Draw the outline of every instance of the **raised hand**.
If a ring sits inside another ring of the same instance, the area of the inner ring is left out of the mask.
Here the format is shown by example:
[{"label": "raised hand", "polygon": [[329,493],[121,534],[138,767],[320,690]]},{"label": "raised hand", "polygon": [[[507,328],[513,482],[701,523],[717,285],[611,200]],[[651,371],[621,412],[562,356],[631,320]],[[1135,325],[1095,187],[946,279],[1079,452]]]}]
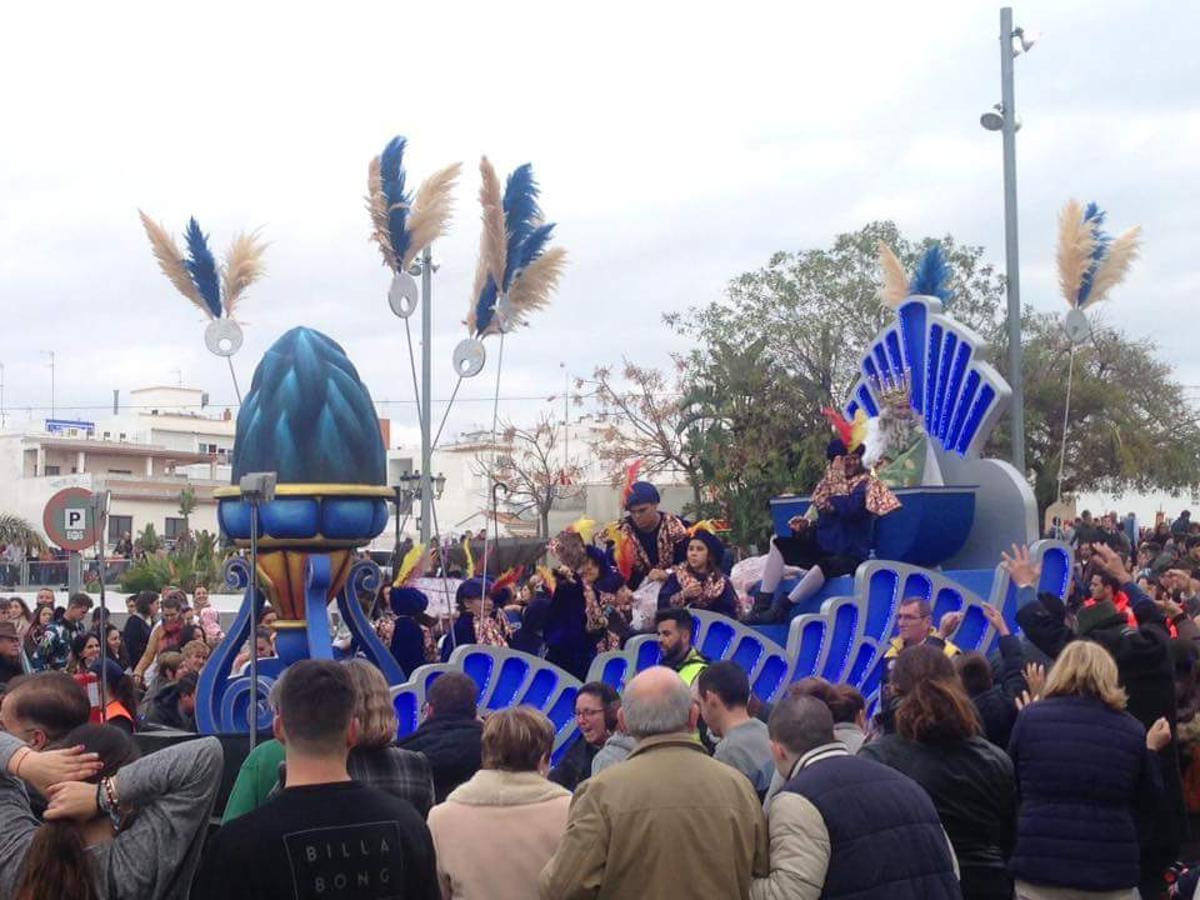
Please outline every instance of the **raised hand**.
[{"label": "raised hand", "polygon": [[75,781],[68,781],[50,786],[46,792],[50,802],[44,816],[48,820],[68,819],[85,822],[93,818],[98,814],[96,785]]},{"label": "raised hand", "polygon": [[1023,710],[1039,700],[1039,697],[1031,695],[1029,691],[1023,691],[1021,695],[1015,699],[1015,704],[1018,711]]},{"label": "raised hand", "polygon": [[988,621],[996,630],[1001,636],[1007,636],[1011,633],[1009,627],[1000,610],[989,604],[984,604],[982,608],[984,614]]},{"label": "raised hand", "polygon": [[1146,745],[1152,751],[1159,751],[1166,747],[1170,742],[1172,738],[1171,732],[1169,724],[1165,718],[1159,717],[1151,726],[1146,735]]},{"label": "raised hand", "polygon": [[1101,568],[1123,585],[1133,580],[1120,555],[1111,548],[1104,544],[1096,543],[1093,547],[1093,558]]},{"label": "raised hand", "polygon": [[1044,665],[1035,662],[1026,663],[1023,674],[1029,689],[1035,699],[1040,699],[1045,688],[1046,676]]},{"label": "raised hand", "polygon": [[1034,563],[1031,558],[1027,547],[1014,544],[1012,548],[1012,555],[1002,552],[1002,564],[1018,588],[1033,587],[1037,585],[1041,574],[1041,566]]},{"label": "raised hand", "polygon": [[944,639],[948,639],[959,627],[963,620],[964,614],[961,612],[951,612],[944,615],[938,627],[938,633]]}]

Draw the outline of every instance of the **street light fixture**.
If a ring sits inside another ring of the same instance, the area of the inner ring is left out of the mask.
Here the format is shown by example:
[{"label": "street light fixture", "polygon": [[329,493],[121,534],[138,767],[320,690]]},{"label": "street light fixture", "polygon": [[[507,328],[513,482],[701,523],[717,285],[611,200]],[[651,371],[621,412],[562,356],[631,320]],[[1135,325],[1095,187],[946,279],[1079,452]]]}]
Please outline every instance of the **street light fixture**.
[{"label": "street light fixture", "polygon": [[1020,124],[1015,113],[1013,70],[1013,57],[1031,50],[1039,36],[1012,24],[1012,8],[1005,7],[1000,10],[1000,53],[1002,98],[1000,103],[981,116],[980,123],[987,130],[1000,132],[1002,136],[1006,259],[1007,321],[1009,344],[1009,380],[1012,390],[1012,463],[1022,478],[1026,478],[1022,357],[1015,147],[1015,136]]},{"label": "street light fixture", "polygon": [[434,499],[439,500],[442,498],[443,493],[446,482],[446,478],[443,473],[439,472],[433,480],[434,494]]}]

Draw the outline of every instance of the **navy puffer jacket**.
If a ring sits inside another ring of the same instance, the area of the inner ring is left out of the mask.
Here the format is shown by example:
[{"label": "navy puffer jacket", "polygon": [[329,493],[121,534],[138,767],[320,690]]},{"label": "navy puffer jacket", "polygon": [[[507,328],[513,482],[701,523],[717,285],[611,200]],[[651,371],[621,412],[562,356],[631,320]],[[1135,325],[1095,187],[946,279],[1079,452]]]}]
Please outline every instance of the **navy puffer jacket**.
[{"label": "navy puffer jacket", "polygon": [[1009,868],[1017,878],[1036,884],[1092,891],[1114,891],[1139,884],[1139,838],[1137,820],[1138,801],[1146,794],[1161,794],[1162,786],[1157,756],[1146,748],[1144,727],[1131,715],[1111,709],[1098,699],[1087,697],[1053,697],[1036,703],[1021,712],[1013,729],[1009,752],[1015,767],[1019,799],[1017,841]]}]

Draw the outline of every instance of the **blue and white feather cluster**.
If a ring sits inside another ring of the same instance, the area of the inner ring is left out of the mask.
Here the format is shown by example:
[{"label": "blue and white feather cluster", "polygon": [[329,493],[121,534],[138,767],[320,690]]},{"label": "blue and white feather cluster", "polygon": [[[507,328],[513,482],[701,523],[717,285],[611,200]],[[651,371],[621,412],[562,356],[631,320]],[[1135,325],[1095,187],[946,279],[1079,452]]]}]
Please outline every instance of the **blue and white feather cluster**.
[{"label": "blue and white feather cluster", "polygon": [[528,314],[547,305],[560,279],[565,263],[565,250],[547,247],[556,225],[544,222],[538,200],[539,190],[530,164],[521,165],[508,176],[502,196],[494,169],[486,157],[481,160],[482,187],[480,191],[483,225],[479,265],[467,322],[470,333],[477,336],[511,331],[524,322]]},{"label": "blue and white feather cluster", "polygon": [[1057,256],[1060,288],[1069,306],[1082,310],[1104,298],[1110,290],[1124,278],[1133,260],[1137,257],[1140,241],[1140,226],[1133,226],[1115,239],[1103,229],[1107,213],[1093,202],[1084,207],[1078,201],[1070,200],[1060,214]]},{"label": "blue and white feather cluster", "polygon": [[396,273],[405,271],[420,252],[444,232],[452,212],[452,192],[462,164],[456,163],[439,170],[422,182],[415,193],[407,190],[404,156],[407,145],[405,137],[397,136],[389,140],[382,153],[369,164],[367,205],[372,221],[372,240],[378,244],[385,263]]},{"label": "blue and white feather cluster", "polygon": [[946,305],[955,295],[950,287],[953,277],[953,272],[941,245],[934,243],[927,248],[918,263],[908,287],[909,295],[919,295],[936,297]]},{"label": "blue and white feather cluster", "polygon": [[209,318],[215,320],[225,316],[233,319],[239,301],[247,288],[265,274],[263,258],[266,245],[259,240],[257,233],[241,233],[235,236],[226,255],[224,265],[219,265],[209,246],[209,240],[194,217],[190,219],[185,233],[186,255],[181,252],[173,237],[158,223],[139,210],[141,220],[160,268],[180,293],[200,309]]}]

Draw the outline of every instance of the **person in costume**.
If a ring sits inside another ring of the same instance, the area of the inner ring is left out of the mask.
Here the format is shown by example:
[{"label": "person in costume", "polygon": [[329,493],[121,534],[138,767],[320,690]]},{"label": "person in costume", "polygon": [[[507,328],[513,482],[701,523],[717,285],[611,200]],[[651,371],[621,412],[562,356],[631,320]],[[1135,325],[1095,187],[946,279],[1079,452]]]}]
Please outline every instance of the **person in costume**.
[{"label": "person in costume", "polygon": [[551,603],[555,582],[553,574],[547,569],[539,567],[537,574],[530,577],[522,591],[527,596],[521,616],[521,624],[510,644],[512,648],[535,656],[544,656],[546,652],[545,639],[545,629]]},{"label": "person in costume", "polygon": [[[553,595],[546,617],[544,632],[546,647],[546,659],[583,681],[596,651],[597,640],[608,624],[602,621],[600,601],[595,587],[598,581],[608,587],[610,583],[596,564],[599,549],[592,547],[593,553],[589,554],[595,523],[585,517],[569,526],[549,542],[548,550],[561,563],[554,575]],[[587,567],[586,572],[598,576],[589,582],[585,577],[585,568],[589,563],[597,569]],[[589,595],[591,599],[591,613],[589,617]]]},{"label": "person in costume", "polygon": [[635,590],[646,580],[665,582],[672,567],[685,561],[689,523],[675,514],[660,512],[659,507],[661,500],[658,490],[649,482],[634,480],[641,463],[634,463],[628,470],[623,496],[626,515],[616,526],[624,536],[632,540],[633,556],[632,569],[627,580],[629,589]]},{"label": "person in costume", "polygon": [[451,632],[443,641],[440,655],[441,661],[446,662],[456,646],[472,643],[507,647],[514,631],[503,612],[497,609],[492,592],[495,583],[485,577],[473,577],[462,582],[456,592],[456,602],[460,610]]},{"label": "person in costume", "polygon": [[631,632],[632,594],[620,573],[610,566],[605,552],[594,546],[586,546],[585,550],[586,558],[577,574],[584,598],[588,635],[595,643],[596,652],[601,653],[619,649]]},{"label": "person in costume", "polygon": [[716,612],[733,618],[737,616],[737,602],[734,587],[722,568],[725,551],[724,544],[714,532],[710,522],[703,521],[690,528],[685,561],[673,567],[659,594],[658,609],[686,607]]},{"label": "person in costume", "polygon": [[[827,472],[813,492],[811,509],[816,510],[816,524],[801,515],[789,521],[792,533],[788,538],[773,538],[755,608],[748,621],[754,625],[786,621],[792,606],[816,594],[828,578],[852,573],[871,554],[876,520],[900,508],[900,500],[873,472],[863,466],[865,420],[860,418],[853,426],[831,409],[825,413],[834,423],[839,434],[826,446]],[[775,597],[785,564],[802,568],[806,572],[789,594],[782,597]]]},{"label": "person in costume", "polygon": [[407,551],[389,593],[389,604],[393,618],[389,646],[392,654],[406,675],[410,675],[419,666],[437,661],[439,657],[432,628],[436,620],[426,614],[429,597],[409,583],[421,574],[428,559],[424,546],[417,543]]}]

